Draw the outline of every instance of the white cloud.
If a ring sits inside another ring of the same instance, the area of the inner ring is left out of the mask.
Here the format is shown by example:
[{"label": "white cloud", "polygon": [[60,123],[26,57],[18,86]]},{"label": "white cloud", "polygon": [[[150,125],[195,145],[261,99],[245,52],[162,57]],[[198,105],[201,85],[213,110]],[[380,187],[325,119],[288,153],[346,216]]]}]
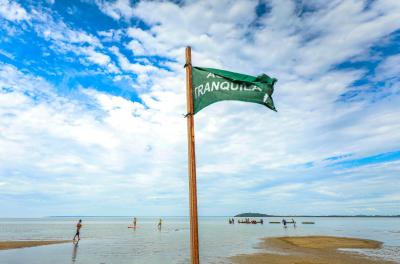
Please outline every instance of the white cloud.
[{"label": "white cloud", "polygon": [[102,41],[105,42],[118,42],[120,41],[122,36],[124,32],[124,30],[120,29],[115,29],[117,30],[111,29],[106,31],[101,31],[97,32],[98,35],[102,37]]},{"label": "white cloud", "polygon": [[86,48],[81,51],[88,56],[88,60],[96,64],[103,65],[101,66],[107,65],[109,64],[111,60],[110,57],[102,53],[98,52],[97,52],[92,48]]},{"label": "white cloud", "polygon": [[136,74],[140,74],[147,73],[153,71],[159,70],[159,69],[151,65],[145,65],[138,63],[130,63],[128,59],[122,54],[120,52],[118,48],[114,46],[109,49],[117,56],[119,64],[121,68],[122,69]]},{"label": "white cloud", "polygon": [[115,19],[116,20],[123,18],[128,20],[133,17],[133,8],[130,4],[130,0],[120,0],[110,1],[100,0],[96,0],[96,3],[101,11],[106,14]]},{"label": "white cloud", "polygon": [[[371,46],[399,28],[399,5],[392,1],[374,2],[367,10],[363,1],[340,1],[318,5],[316,12],[299,17],[294,1],[271,1],[271,12],[258,19],[254,11],[257,2],[215,2],[203,1],[199,3],[187,2],[181,5],[164,2],[141,2],[135,6],[134,14],[151,26],[149,30],[130,27],[127,33],[134,43],[130,48],[135,54],[135,49],[142,55],[158,55],[173,59],[183,64],[185,44],[193,47],[193,64],[218,67],[255,74],[265,72],[279,79],[274,98],[280,112],[260,114],[259,106],[252,106],[229,102],[210,106],[198,115],[196,119],[198,162],[201,186],[207,185],[207,192],[213,192],[213,185],[226,186],[227,192],[207,198],[222,200],[231,193],[237,193],[239,188],[257,188],[263,181],[280,179],[283,184],[279,188],[288,185],[288,181],[302,176],[296,171],[285,172],[291,167],[310,162],[318,163],[332,156],[355,154],[352,158],[399,149],[400,137],[390,131],[398,130],[398,105],[400,98],[396,96],[371,103],[368,97],[356,102],[342,102],[338,100],[343,93],[352,89],[352,83],[365,75],[364,70],[331,70],[338,64],[368,51]],[[320,174],[324,170],[328,177],[338,177],[335,172],[321,168],[304,169],[305,174]],[[155,78],[149,95],[158,98],[157,91],[163,86],[164,80]],[[319,193],[333,198],[336,193],[326,188],[324,181],[318,188]],[[244,180],[248,170],[256,180]],[[239,175],[234,182],[224,177]],[[386,189],[384,182],[380,182],[381,189]],[[259,27],[251,26],[256,19]],[[202,176],[213,183],[202,181]],[[178,76],[183,83],[183,75]],[[260,195],[259,191],[252,197]]]},{"label": "white cloud", "polygon": [[[374,2],[369,10],[364,10],[365,2],[361,1],[343,1],[337,4],[333,4],[332,9],[322,11],[317,15],[305,20],[304,24],[311,28],[312,31],[321,32],[322,36],[308,42],[300,54],[300,60],[304,62],[295,69],[301,74],[315,73],[332,66],[354,56],[358,55],[380,39],[400,27],[400,6],[398,2],[390,1]],[[334,23],[336,17],[340,17],[340,23]],[[328,8],[332,7],[328,4]]]},{"label": "white cloud", "polygon": [[126,46],[128,49],[132,51],[134,55],[146,55],[145,50],[143,46],[139,41],[135,40],[131,40]]},{"label": "white cloud", "polygon": [[[113,74],[120,73],[120,70],[107,54],[100,39],[94,35],[80,29],[75,29],[66,23],[61,19],[55,19],[48,9],[40,10],[32,9],[32,16],[34,19],[33,27],[38,35],[51,43],[50,47],[55,52],[64,54],[71,52],[78,56],[81,62],[86,65],[89,64],[94,64],[100,66],[108,72]],[[118,31],[109,31],[114,42],[116,37],[112,34],[119,35],[122,33],[115,33]],[[107,36],[108,35],[104,32],[98,34],[101,36]]]},{"label": "white cloud", "polygon": [[6,57],[11,60],[14,60],[14,55],[13,55],[10,53],[1,49],[0,50],[0,54]]},{"label": "white cloud", "polygon": [[12,21],[16,21],[29,20],[29,16],[26,10],[18,3],[14,1],[8,0],[0,0],[0,16],[8,20]]},{"label": "white cloud", "polygon": [[[82,101],[56,95],[52,86],[42,79],[21,73],[14,67],[2,64],[0,68],[0,127],[1,131],[0,146],[0,158],[3,162],[0,166],[0,181],[7,181],[7,185],[2,186],[2,194],[40,193],[57,197],[67,193],[74,199],[78,197],[101,201],[102,197],[118,193],[117,201],[132,200],[133,195],[141,198],[143,203],[158,193],[164,192],[165,188],[175,190],[177,197],[183,196],[185,182],[179,173],[181,169],[171,166],[171,161],[182,159],[179,155],[171,155],[170,150],[173,145],[176,150],[177,139],[168,136],[180,126],[181,135],[177,134],[179,138],[184,137],[184,119],[179,116],[172,117],[116,96],[112,96],[90,89],[80,90],[86,99]],[[87,103],[97,107],[88,112],[84,107]],[[178,147],[184,151],[184,145],[179,141]],[[13,173],[11,177],[3,173],[7,171]],[[165,124],[169,124],[169,128],[164,128]],[[85,195],[89,192],[90,196]]]},{"label": "white cloud", "polygon": [[[298,18],[294,1],[271,1],[271,12],[258,19],[255,13],[256,1],[239,2],[221,1],[204,1],[200,3],[186,2],[180,6],[169,2],[140,2],[134,8],[134,14],[152,27],[147,31],[137,28],[130,28],[127,33],[133,39],[136,49],[138,40],[144,48],[139,50],[144,54],[151,55],[156,54],[183,61],[181,48],[189,44],[193,47],[196,60],[198,64],[204,64],[221,65],[222,59],[225,67],[231,67],[238,70],[252,68],[255,72],[266,69],[279,73],[294,73],[301,76],[310,76],[316,74],[322,74],[328,70],[334,65],[364,52],[379,39],[396,30],[400,25],[400,7],[397,2],[389,1],[374,2],[369,9],[365,10],[363,1],[338,1],[319,5],[318,11]],[[254,58],[265,58],[260,60],[254,65]],[[252,26],[257,19],[259,27]]]},{"label": "white cloud", "polygon": [[47,14],[41,13],[37,14],[37,18],[39,18],[43,24],[40,23],[36,24],[36,28],[37,32],[41,35],[47,40],[63,43],[82,44],[86,43],[91,45],[97,47],[101,46],[99,39],[92,35],[80,30],[74,30],[72,29],[62,21],[57,22],[53,21],[51,17]]},{"label": "white cloud", "polygon": [[399,54],[388,57],[384,60],[379,66],[376,71],[376,79],[382,81],[389,80],[395,78],[400,78],[400,56]]},{"label": "white cloud", "polygon": [[[179,5],[168,2],[140,2],[133,6],[128,1],[97,2],[101,10],[115,19],[141,18],[150,28],[146,30],[135,27],[98,32],[98,37],[56,22],[37,26],[37,31],[57,49],[75,53],[89,62],[100,65],[113,73],[122,73],[113,80],[135,79],[134,87],[142,103],[133,102],[88,88],[79,90],[85,101],[62,97],[54,93],[54,88],[43,80],[6,65],[1,66],[0,87],[12,87],[15,91],[0,94],[0,123],[4,137],[0,139],[0,150],[12,149],[12,153],[0,152],[4,171],[21,172],[1,181],[8,182],[1,187],[11,193],[23,193],[38,190],[42,192],[62,183],[65,190],[52,191],[58,195],[67,192],[73,197],[98,200],[108,197],[115,206],[119,200],[132,201],[134,195],[142,200],[133,206],[146,214],[146,206],[154,206],[163,197],[172,200],[164,211],[184,215],[186,206],[186,121],[181,115],[185,113],[184,46],[193,46],[193,64],[201,66],[218,67],[251,74],[266,73],[279,78],[274,96],[279,113],[271,112],[261,106],[236,102],[222,102],[208,107],[196,115],[196,139],[200,205],[205,214],[232,214],[242,209],[278,213],[318,213],[322,211],[339,213],[377,208],[380,213],[394,212],[398,191],[393,188],[398,172],[398,164],[387,163],[351,168],[329,167],[335,162],[326,158],[343,155],[343,161],[400,149],[400,128],[400,100],[398,84],[392,80],[397,78],[397,55],[385,59],[376,72],[376,80],[384,82],[392,96],[375,100],[368,93],[353,101],[341,97],[345,92],[369,87],[352,87],[354,82],[365,77],[365,69],[337,69],[335,65],[369,53],[369,48],[399,28],[399,4],[394,1],[374,1],[366,10],[364,1],[339,1],[320,3],[315,11],[300,16],[295,1],[271,1],[268,13],[258,18],[254,10],[259,1],[189,1]],[[135,55],[164,57],[170,60],[157,61],[170,69],[164,70],[151,63],[151,58],[129,58],[122,51],[124,46]],[[35,102],[24,90],[49,98]],[[38,179],[26,173],[33,171],[46,175]],[[114,42],[114,46],[107,50],[101,42]],[[368,196],[375,190],[380,190],[374,197]]]}]

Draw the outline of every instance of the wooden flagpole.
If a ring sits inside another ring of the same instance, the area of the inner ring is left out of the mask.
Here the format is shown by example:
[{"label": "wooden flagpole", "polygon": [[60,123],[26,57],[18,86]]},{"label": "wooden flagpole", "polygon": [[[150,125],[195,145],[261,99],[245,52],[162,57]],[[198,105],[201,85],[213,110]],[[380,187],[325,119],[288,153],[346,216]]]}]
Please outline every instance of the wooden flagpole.
[{"label": "wooden flagpole", "polygon": [[187,119],[188,141],[188,163],[189,185],[189,193],[190,215],[190,236],[191,258],[191,264],[199,264],[199,254],[198,231],[198,224],[197,201],[196,172],[195,147],[194,125],[193,104],[192,70],[191,59],[191,47],[187,46],[185,54],[186,54],[186,81],[187,103]]}]

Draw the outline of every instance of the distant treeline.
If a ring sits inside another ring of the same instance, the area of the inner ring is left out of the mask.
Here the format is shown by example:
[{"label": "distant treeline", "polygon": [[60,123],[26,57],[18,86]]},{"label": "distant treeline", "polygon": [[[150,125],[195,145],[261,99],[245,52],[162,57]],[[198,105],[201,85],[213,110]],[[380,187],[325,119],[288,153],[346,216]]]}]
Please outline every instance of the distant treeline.
[{"label": "distant treeline", "polygon": [[272,215],[263,214],[259,213],[242,213],[234,216],[235,217],[272,217]]}]

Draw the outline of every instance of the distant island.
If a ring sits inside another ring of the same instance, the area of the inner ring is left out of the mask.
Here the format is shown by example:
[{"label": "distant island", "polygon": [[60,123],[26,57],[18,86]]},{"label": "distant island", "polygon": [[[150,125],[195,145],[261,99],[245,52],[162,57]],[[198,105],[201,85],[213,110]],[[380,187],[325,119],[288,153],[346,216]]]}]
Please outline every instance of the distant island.
[{"label": "distant island", "polygon": [[271,217],[272,215],[263,214],[259,213],[242,213],[234,216],[235,217]]}]

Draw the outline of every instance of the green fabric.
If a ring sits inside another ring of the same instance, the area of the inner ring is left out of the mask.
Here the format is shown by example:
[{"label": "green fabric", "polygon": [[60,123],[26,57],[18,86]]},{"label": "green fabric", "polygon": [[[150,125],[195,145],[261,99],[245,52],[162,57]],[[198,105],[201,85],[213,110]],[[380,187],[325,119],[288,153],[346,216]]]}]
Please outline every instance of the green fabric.
[{"label": "green fabric", "polygon": [[193,86],[194,115],[202,109],[211,104],[219,101],[228,100],[236,100],[261,104],[275,111],[276,111],[272,97],[271,98],[274,89],[274,85],[277,80],[264,74],[256,77],[248,75],[210,68],[194,67],[192,70]]}]

